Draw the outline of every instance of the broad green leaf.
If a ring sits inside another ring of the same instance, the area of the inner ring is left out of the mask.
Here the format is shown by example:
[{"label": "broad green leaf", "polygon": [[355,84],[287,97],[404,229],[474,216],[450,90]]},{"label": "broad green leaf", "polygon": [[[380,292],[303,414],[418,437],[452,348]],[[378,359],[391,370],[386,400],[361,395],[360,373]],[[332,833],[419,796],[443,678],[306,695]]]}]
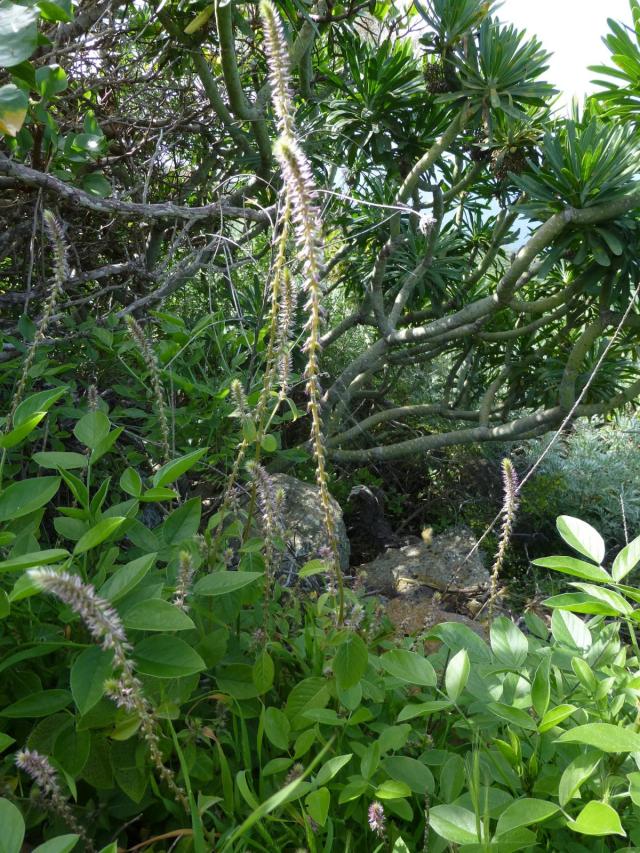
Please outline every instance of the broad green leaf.
[{"label": "broad green leaf", "polygon": [[568,802],[575,797],[579,796],[580,787],[593,775],[599,764],[602,758],[602,754],[597,751],[588,751],[577,756],[564,770],[559,783],[558,799],[561,807],[565,807]]},{"label": "broad green leaf", "polygon": [[623,828],[618,813],[608,804],[597,801],[590,801],[582,810],[574,821],[568,821],[567,826],[575,832],[591,836],[621,835],[626,837],[626,833]]},{"label": "broad green leaf", "polygon": [[20,811],[13,803],[3,797],[0,801],[0,853],[21,853],[25,832],[25,823]]},{"label": "broad green leaf", "polygon": [[71,669],[70,678],[70,685],[73,699],[81,715],[85,714],[98,703],[104,694],[104,682],[113,675],[113,654],[97,646],[90,646],[77,657]]},{"label": "broad green leaf", "polygon": [[117,427],[117,428],[109,432],[104,438],[100,440],[92,450],[90,457],[91,464],[94,464],[101,458],[109,452],[123,431],[124,427]]},{"label": "broad green leaf", "polygon": [[428,716],[439,713],[452,707],[454,703],[450,700],[434,700],[429,702],[419,703],[414,703],[406,705],[398,714],[397,721],[401,722],[421,716]]},{"label": "broad green leaf", "polygon": [[37,45],[37,32],[36,23],[39,12],[35,9],[14,4],[8,0],[1,0],[0,5],[0,66],[11,67],[17,65],[30,57]]},{"label": "broad green leaf", "polygon": [[338,648],[333,661],[333,669],[338,686],[342,689],[347,689],[356,685],[365,673],[368,663],[368,653],[367,646],[359,635],[352,633],[347,638]]},{"label": "broad green leaf", "polygon": [[41,412],[47,412],[68,390],[68,386],[64,386],[54,389],[37,392],[29,396],[18,405],[13,420],[14,426],[22,425],[27,421],[35,414]]},{"label": "broad green leaf", "polygon": [[69,557],[69,552],[64,549],[49,549],[44,551],[29,553],[0,562],[0,573],[12,571],[20,571],[37,566],[43,566],[62,561]]},{"label": "broad green leaf", "polygon": [[161,599],[150,599],[145,601],[141,601],[126,611],[123,621],[126,628],[135,630],[154,631],[178,631],[195,629],[195,625],[189,616],[178,607]]},{"label": "broad green leaf", "polygon": [[265,733],[270,742],[279,749],[284,750],[288,749],[289,738],[291,726],[288,718],[284,712],[277,708],[273,707],[267,707],[264,713],[264,725]]},{"label": "broad green leaf", "polygon": [[292,729],[300,729],[308,727],[311,722],[301,715],[312,708],[323,708],[328,704],[330,697],[327,680],[321,677],[312,676],[302,680],[291,689],[284,710],[292,724]]},{"label": "broad green leaf", "polygon": [[103,585],[99,591],[100,596],[114,603],[123,598],[141,582],[155,562],[156,553],[151,553],[138,558],[122,566],[117,567],[115,572]]},{"label": "broad green leaf", "polygon": [[535,722],[529,714],[525,711],[504,703],[490,702],[486,706],[489,711],[514,726],[533,731],[537,729]]},{"label": "broad green leaf", "polygon": [[133,655],[139,672],[159,678],[178,678],[194,674],[205,669],[206,665],[200,656],[185,642],[178,637],[166,635],[154,635],[143,640],[135,646]]},{"label": "broad green leaf", "polygon": [[104,518],[82,535],[76,544],[74,551],[74,555],[81,555],[101,544],[115,532],[122,524],[126,519],[120,516],[109,518]]},{"label": "broad green leaf", "polygon": [[571,586],[579,589],[583,592],[595,599],[600,601],[620,615],[627,616],[632,612],[632,607],[620,594],[612,590],[602,587],[597,587],[591,584],[580,582],[572,582]]},{"label": "broad green leaf", "polygon": [[599,533],[589,524],[579,519],[569,516],[560,516],[557,520],[557,529],[564,541],[573,548],[599,565],[605,557],[605,544]]},{"label": "broad green leaf", "polygon": [[427,793],[433,794],[435,790],[435,783],[433,775],[429,769],[422,761],[406,756],[390,756],[382,760],[382,768],[394,780],[405,783],[415,793],[423,797]]},{"label": "broad green leaf", "polygon": [[218,571],[205,576],[198,581],[193,588],[194,594],[205,596],[216,596],[225,595],[236,591],[264,577],[264,573],[256,572],[222,571]]},{"label": "broad green leaf", "polygon": [[477,833],[476,818],[473,812],[460,807],[449,805],[438,805],[431,808],[429,814],[431,828],[444,839],[455,844],[465,844],[478,843],[479,839]]},{"label": "broad green leaf", "polygon": [[120,487],[128,494],[134,497],[139,497],[142,492],[142,481],[139,473],[132,467],[126,469],[122,474],[119,481]]},{"label": "broad green leaf", "polygon": [[162,502],[178,499],[178,494],[175,490],[165,487],[160,487],[156,488],[154,487],[143,492],[139,497],[141,502]]},{"label": "broad green leaf", "polygon": [[592,644],[592,639],[590,631],[583,621],[572,613],[567,611],[555,610],[552,615],[551,628],[553,636],[557,642],[582,651],[588,650]]},{"label": "broad green leaf", "polygon": [[549,569],[586,580],[597,582],[607,583],[611,582],[612,578],[603,568],[572,557],[553,556],[553,557],[540,558],[532,561],[534,565]]},{"label": "broad green leaf", "polygon": [[468,654],[465,649],[461,649],[450,660],[445,673],[445,689],[448,696],[455,703],[467,684],[470,672],[470,663]]},{"label": "broad green leaf", "polygon": [[162,526],[162,534],[165,542],[169,545],[176,546],[187,540],[192,538],[197,532],[199,527],[201,514],[201,503],[200,498],[192,498],[187,501],[180,507],[175,510],[167,517]]},{"label": "broad green leaf", "polygon": [[31,513],[48,503],[57,492],[60,485],[60,478],[48,476],[23,480],[10,484],[0,495],[0,521],[12,520]]},{"label": "broad green leaf", "polygon": [[36,88],[39,94],[44,98],[50,98],[66,89],[68,85],[67,74],[58,64],[38,67],[35,73]]},{"label": "broad green leaf", "polygon": [[562,704],[548,710],[544,715],[538,727],[538,732],[543,733],[559,725],[576,711],[577,707],[571,704]]},{"label": "broad green leaf", "polygon": [[591,615],[600,615],[615,616],[619,615],[618,610],[600,599],[585,593],[566,593],[550,597],[542,602],[545,607],[552,608],[569,612]]},{"label": "broad green leaf", "polygon": [[[9,449],[21,443],[38,425],[46,415],[46,412],[37,412],[27,420],[4,435],[0,436],[0,448]],[[0,133],[2,130],[2,113],[1,94],[4,87],[0,87]]]},{"label": "broad green leaf", "polygon": [[408,683],[430,687],[435,687],[437,683],[437,677],[432,665],[422,655],[403,649],[396,649],[385,653],[380,657],[380,662],[384,670],[390,675]]},{"label": "broad green leaf", "polygon": [[490,663],[492,658],[490,650],[484,640],[470,628],[466,625],[454,622],[449,622],[438,625],[428,633],[427,638],[436,638],[442,641],[453,654],[463,648],[468,652],[469,658],[472,663]]},{"label": "broad green leaf", "polygon": [[44,19],[50,21],[68,23],[73,21],[73,17],[71,3],[64,0],[59,0],[56,2],[53,0],[37,0],[37,5],[41,12]]},{"label": "broad green leaf", "polygon": [[275,673],[275,667],[272,659],[265,649],[258,657],[252,669],[252,674],[253,682],[257,690],[262,694],[270,690],[273,685]]},{"label": "broad green leaf", "polygon": [[490,639],[491,647],[498,662],[503,665],[513,669],[519,669],[526,660],[528,652],[528,643],[526,637],[511,620],[501,615],[492,622],[490,630]]},{"label": "broad green leaf", "polygon": [[87,456],[76,452],[54,451],[44,451],[33,454],[33,460],[41,467],[51,469],[61,468],[66,470],[84,468],[88,462]]},{"label": "broad green leaf", "polygon": [[406,798],[411,796],[412,790],[406,783],[392,779],[384,781],[375,791],[375,797],[384,800],[389,799],[389,800]]},{"label": "broad green leaf", "polygon": [[538,717],[542,718],[547,711],[550,699],[550,655],[546,655],[538,666],[532,684],[531,693],[533,706]]},{"label": "broad green leaf", "polygon": [[205,447],[185,455],[164,465],[154,474],[152,482],[154,486],[159,487],[165,486],[177,480],[180,476],[191,468],[207,453],[208,449]]},{"label": "broad green leaf", "polygon": [[278,446],[277,441],[274,435],[268,434],[263,436],[261,443],[262,450],[267,453],[273,453],[277,450]]},{"label": "broad green leaf", "polygon": [[519,827],[524,827],[543,822],[558,812],[559,808],[555,803],[533,798],[524,798],[515,801],[508,805],[499,818],[496,828],[496,834],[501,835]]},{"label": "broad green leaf", "polygon": [[329,790],[325,787],[321,787],[307,795],[305,802],[307,812],[314,822],[320,826],[324,826],[326,822],[329,810],[331,797]]},{"label": "broad green leaf", "polygon": [[328,760],[319,770],[315,781],[318,786],[324,785],[334,778],[341,769],[348,764],[353,756],[353,753],[336,756]]},{"label": "broad green leaf", "polygon": [[80,838],[79,835],[69,834],[56,837],[47,841],[33,849],[32,853],[70,853],[75,847]]},{"label": "broad green leaf", "polygon": [[306,578],[320,573],[327,572],[328,569],[326,561],[319,559],[314,559],[309,561],[303,565],[298,573],[298,578]]},{"label": "broad green leaf", "polygon": [[85,175],[82,180],[82,188],[89,194],[98,198],[108,198],[112,193],[112,185],[102,172],[95,171]]},{"label": "broad green leaf", "polygon": [[92,450],[109,434],[111,425],[107,416],[101,410],[97,410],[85,414],[76,424],[73,431],[76,438],[84,445]]},{"label": "broad green leaf", "polygon": [[575,727],[563,733],[555,742],[560,743],[576,743],[591,746],[606,753],[612,753],[635,752],[640,751],[640,733],[636,732],[634,728],[621,726],[608,723],[591,723]]},{"label": "broad green leaf", "polygon": [[640,536],[628,544],[619,552],[614,561],[612,568],[612,574],[613,578],[616,582],[620,581],[635,568],[640,561]]},{"label": "broad green leaf", "polygon": [[4,708],[0,712],[0,716],[14,719],[47,717],[60,711],[67,707],[72,702],[72,696],[69,691],[56,689],[38,691],[22,698]]}]

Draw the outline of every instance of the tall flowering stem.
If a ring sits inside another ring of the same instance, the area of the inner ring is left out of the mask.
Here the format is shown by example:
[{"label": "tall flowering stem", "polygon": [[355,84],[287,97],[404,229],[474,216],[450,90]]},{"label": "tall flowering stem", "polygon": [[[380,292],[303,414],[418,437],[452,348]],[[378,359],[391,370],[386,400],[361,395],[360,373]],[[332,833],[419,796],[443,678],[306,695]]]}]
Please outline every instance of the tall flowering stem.
[{"label": "tall flowering stem", "polygon": [[16,410],[23,399],[28,384],[29,374],[34,362],[38,346],[45,338],[50,321],[54,313],[57,302],[63,290],[64,284],[69,276],[69,269],[67,259],[68,249],[62,227],[54,215],[46,209],[43,213],[43,220],[46,232],[52,248],[54,262],[53,267],[53,282],[40,317],[34,337],[29,347],[24,360],[20,377],[12,398],[11,407],[5,423],[5,433],[11,429]]},{"label": "tall flowering stem", "polygon": [[169,439],[169,428],[160,370],[157,358],[141,326],[131,315],[127,315],[125,321],[130,334],[138,349],[149,372],[160,430],[163,460],[168,461],[171,455]]},{"label": "tall flowering stem", "polygon": [[295,230],[296,248],[301,261],[307,300],[305,307],[308,314],[306,328],[307,338],[305,348],[307,363],[305,374],[308,408],[311,418],[311,439],[316,466],[316,473],[329,549],[338,586],[339,608],[338,620],[341,625],[344,619],[344,592],[339,551],[327,480],[326,455],[321,414],[321,402],[320,367],[322,314],[321,310],[323,255],[319,213],[315,203],[315,186],[309,162],[296,140],[291,108],[292,100],[287,46],[278,14],[271,0],[262,0],[260,8],[265,34],[265,47],[269,68],[273,103],[280,135],[275,147],[275,153],[284,181],[287,203],[290,207]]},{"label": "tall flowering stem", "polygon": [[95,851],[94,846],[82,826],[78,823],[60,786],[57,773],[47,757],[34,750],[25,749],[19,751],[15,757],[16,766],[24,772],[37,784],[46,805],[50,811],[58,815],[72,831],[81,837],[87,851]]},{"label": "tall flowering stem", "polygon": [[161,780],[165,782],[177,801],[189,812],[189,803],[186,793],[176,782],[174,772],[165,766],[160,748],[160,724],[153,708],[144,695],[142,683],[134,674],[133,664],[128,654],[131,648],[119,616],[107,601],[96,594],[94,588],[75,575],[46,568],[29,570],[29,575],[40,588],[54,595],[80,616],[93,638],[105,650],[112,650],[114,669],[118,675],[105,684],[107,693],[119,707],[136,716],[140,725],[140,733],[148,748],[151,760]]},{"label": "tall flowering stem", "polygon": [[490,595],[488,608],[489,620],[493,615],[494,605],[498,595],[498,580],[504,561],[507,549],[511,539],[515,519],[519,503],[518,491],[520,486],[517,474],[510,460],[505,458],[502,463],[502,473],[504,493],[502,511],[502,525],[499,544],[492,568]]}]

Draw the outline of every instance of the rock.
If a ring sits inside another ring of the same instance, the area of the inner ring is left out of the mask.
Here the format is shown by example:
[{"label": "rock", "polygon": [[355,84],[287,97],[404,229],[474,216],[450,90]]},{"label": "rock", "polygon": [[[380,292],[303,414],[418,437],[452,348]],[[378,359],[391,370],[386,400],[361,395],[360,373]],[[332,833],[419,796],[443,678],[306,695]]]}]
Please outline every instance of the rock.
[{"label": "rock", "polygon": [[[282,489],[285,495],[284,506],[284,526],[286,533],[289,554],[293,554],[299,565],[310,559],[316,558],[328,545],[318,487],[282,473],[270,475],[275,490]],[[331,498],[332,517],[334,522],[342,570],[346,571],[349,566],[350,545],[340,506],[335,499]]]},{"label": "rock", "polygon": [[360,567],[366,573],[365,582],[368,589],[390,596],[409,592],[417,586],[426,586],[438,591],[462,589],[474,586],[489,584],[490,577],[478,549],[467,559],[468,554],[478,543],[469,528],[460,527],[432,537],[430,541],[421,541],[398,548],[389,549],[374,560]]},{"label": "rock", "polygon": [[[481,636],[486,636],[486,628],[481,624],[461,614],[434,607],[432,600],[425,598],[421,601],[403,596],[400,596],[388,602],[385,610],[386,614],[394,626],[395,636],[399,637],[423,633],[439,624],[447,622],[456,622],[464,624]],[[438,641],[428,641],[428,651],[434,651],[439,645]]]}]

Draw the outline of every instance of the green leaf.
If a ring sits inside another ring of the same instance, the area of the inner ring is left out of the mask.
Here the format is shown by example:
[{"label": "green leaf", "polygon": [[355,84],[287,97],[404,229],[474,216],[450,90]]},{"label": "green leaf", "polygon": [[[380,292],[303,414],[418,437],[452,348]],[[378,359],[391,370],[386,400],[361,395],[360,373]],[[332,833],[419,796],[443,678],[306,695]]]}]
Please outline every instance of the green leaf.
[{"label": "green leaf", "polygon": [[236,591],[264,577],[264,574],[259,572],[221,571],[214,572],[202,578],[193,587],[194,594],[206,596],[216,596],[225,595]]},{"label": "green leaf", "polygon": [[305,578],[316,575],[320,573],[327,572],[328,569],[326,561],[319,559],[314,559],[309,561],[303,565],[298,573],[298,578]]},{"label": "green leaf", "polygon": [[470,673],[470,663],[468,654],[465,649],[461,649],[450,660],[445,673],[445,689],[448,696],[455,703],[466,686]]},{"label": "green leaf", "polygon": [[333,670],[336,677],[336,681],[340,689],[347,689],[356,685],[365,673],[368,663],[368,653],[367,646],[359,635],[352,633],[347,638],[338,648],[333,661]]},{"label": "green leaf", "polygon": [[76,845],[80,838],[79,835],[69,834],[56,837],[47,841],[33,849],[32,853],[69,853]]},{"label": "green leaf", "polygon": [[354,754],[350,753],[333,757],[326,762],[319,770],[315,781],[318,786],[324,785],[337,775],[340,770],[349,763]]},{"label": "green leaf", "polygon": [[66,89],[68,85],[67,75],[59,65],[55,64],[40,67],[36,69],[35,76],[36,88],[39,94],[44,98],[50,98]]},{"label": "green leaf", "polygon": [[385,653],[380,657],[380,662],[384,670],[390,675],[408,683],[430,687],[435,687],[437,683],[437,677],[432,665],[422,655],[402,649],[396,649]]},{"label": "green leaf", "polygon": [[175,490],[165,487],[161,487],[157,488],[155,487],[147,490],[139,496],[142,502],[160,502],[173,500],[178,498],[178,494]]},{"label": "green leaf", "polygon": [[626,833],[623,828],[618,813],[608,804],[596,801],[590,801],[581,811],[575,821],[568,821],[567,826],[575,832],[591,836],[621,835],[626,837]]},{"label": "green leaf", "polygon": [[[38,425],[46,415],[46,412],[37,412],[24,422],[6,434],[0,437],[0,448],[9,449],[21,443]],[[2,110],[2,89],[7,87],[0,87],[0,133],[3,129]]]},{"label": "green leaf", "polygon": [[543,733],[559,725],[577,710],[576,706],[569,704],[562,704],[548,710],[544,715],[538,727],[538,732]]},{"label": "green leaf", "polygon": [[532,684],[531,693],[533,706],[538,717],[542,718],[547,711],[550,699],[550,655],[546,655],[540,663],[536,671]]},{"label": "green leaf", "polygon": [[90,646],[77,657],[71,669],[70,678],[70,685],[73,699],[81,715],[85,714],[98,703],[104,694],[104,683],[113,674],[113,654],[97,646]]},{"label": "green leaf", "polygon": [[112,193],[112,188],[111,184],[104,174],[96,171],[85,175],[82,180],[82,188],[90,195],[100,198],[108,198]]},{"label": "green leaf", "polygon": [[514,726],[533,731],[538,730],[535,722],[529,714],[523,710],[504,703],[490,702],[486,706],[489,711]]},{"label": "green leaf", "polygon": [[589,524],[579,519],[569,516],[560,516],[557,520],[557,529],[564,541],[578,552],[589,558],[599,565],[605,557],[605,544],[599,533]]},{"label": "green leaf", "polygon": [[528,650],[527,638],[510,619],[500,616],[492,622],[490,630],[490,639],[491,647],[497,660],[500,664],[516,670],[521,667],[527,658]]},{"label": "green leaf", "polygon": [[136,498],[140,496],[142,492],[142,481],[138,472],[133,468],[127,468],[122,474],[119,481],[120,486],[124,492]]},{"label": "green leaf", "polygon": [[122,524],[126,519],[120,516],[109,518],[104,518],[82,535],[76,544],[74,551],[74,555],[79,555],[83,554],[99,545],[112,535]]},{"label": "green leaf", "polygon": [[53,689],[38,691],[22,698],[0,711],[0,716],[13,719],[46,717],[66,708],[72,700],[71,692],[64,690]]},{"label": "green leaf", "polygon": [[266,650],[260,654],[255,663],[252,670],[252,674],[253,682],[257,690],[262,694],[270,690],[273,685],[275,673],[275,667],[272,659]]},{"label": "green leaf", "polygon": [[68,390],[67,385],[59,388],[37,392],[29,396],[19,404],[16,410],[13,421],[14,427],[23,424],[27,421],[35,414],[41,412],[47,412],[55,402],[63,396]]},{"label": "green leaf", "polygon": [[166,635],[154,635],[143,640],[134,647],[134,658],[139,672],[159,678],[178,678],[194,674],[205,669],[206,665],[200,656],[185,642],[177,637]]},{"label": "green leaf", "polygon": [[100,442],[108,436],[111,425],[109,420],[105,414],[99,410],[85,414],[76,424],[73,431],[76,438],[84,445],[92,450],[99,445]]},{"label": "green leaf", "polygon": [[[0,853],[20,853],[25,835],[25,824],[21,814],[17,807],[7,799],[2,798],[0,801]],[[2,44],[0,40],[0,49]]]},{"label": "green leaf", "polygon": [[43,566],[62,561],[69,557],[69,552],[64,549],[50,549],[26,554],[0,562],[0,573],[12,571],[20,571],[37,566]]},{"label": "green leaf", "polygon": [[117,427],[117,428],[108,433],[104,438],[100,440],[92,450],[90,457],[90,462],[93,464],[109,452],[123,431],[124,427]]},{"label": "green leaf", "polygon": [[52,469],[62,468],[66,470],[84,468],[88,462],[87,456],[75,452],[53,451],[45,451],[33,454],[33,459],[40,467]]},{"label": "green leaf", "polygon": [[57,492],[60,485],[60,478],[48,476],[19,481],[11,484],[0,494],[0,521],[12,520],[31,513],[48,503]]},{"label": "green leaf", "polygon": [[155,562],[157,554],[151,553],[138,558],[116,569],[115,573],[103,584],[99,591],[100,596],[114,603],[123,598],[141,582]]},{"label": "green leaf", "polygon": [[399,723],[417,717],[424,716],[428,716],[439,713],[452,707],[453,702],[449,700],[435,700],[422,703],[414,703],[406,705],[399,713],[397,719]]},{"label": "green leaf", "polygon": [[595,582],[609,583],[613,579],[603,568],[572,557],[552,556],[554,557],[540,558],[532,561],[534,565]]},{"label": "green leaf", "polygon": [[625,727],[607,723],[590,723],[573,728],[563,733],[555,742],[560,743],[575,743],[588,745],[607,753],[640,752],[640,734],[630,727]]},{"label": "green leaf", "polygon": [[422,761],[406,756],[391,756],[383,759],[382,768],[392,779],[405,783],[415,793],[423,796],[427,793],[433,794],[435,790],[434,778],[430,770]]},{"label": "green leaf", "polygon": [[579,650],[586,651],[592,646],[592,639],[590,631],[583,621],[572,613],[567,611],[555,610],[552,615],[551,627],[552,633],[557,642]]},{"label": "green leaf", "polygon": [[45,19],[54,22],[59,22],[68,23],[73,21],[73,16],[71,13],[71,4],[58,3],[53,0],[38,0],[37,5]]},{"label": "green leaf", "polygon": [[159,487],[165,486],[177,480],[180,476],[191,468],[207,453],[208,449],[205,447],[185,455],[162,466],[155,474],[152,481],[154,486]]},{"label": "green leaf", "polygon": [[178,607],[161,599],[151,599],[137,603],[126,611],[123,621],[126,628],[135,630],[154,631],[173,631],[190,630],[195,628],[193,621]]},{"label": "green leaf", "polygon": [[496,834],[501,835],[520,827],[524,827],[543,822],[558,812],[560,808],[553,803],[533,798],[524,798],[515,801],[508,805],[500,816],[496,828]]},{"label": "green leaf", "polygon": [[597,751],[588,751],[577,756],[564,770],[559,783],[558,799],[561,807],[565,807],[569,801],[575,797],[579,796],[580,787],[594,774],[602,758],[602,754]]},{"label": "green leaf", "polygon": [[184,503],[182,506],[172,512],[166,519],[162,527],[162,534],[165,542],[169,545],[177,546],[186,540],[191,538],[197,533],[200,522],[201,512],[201,503],[200,498],[192,498]]},{"label": "green leaf", "polygon": [[325,786],[317,790],[313,791],[306,797],[305,802],[307,812],[313,821],[320,826],[324,826],[327,820],[330,804],[331,797],[329,791]]},{"label": "green leaf", "polygon": [[613,578],[616,582],[620,581],[635,568],[640,561],[640,536],[628,544],[619,552],[614,561],[612,568],[612,574]]},{"label": "green leaf", "polygon": [[268,434],[263,436],[261,443],[262,450],[267,453],[273,453],[277,450],[278,446],[277,441],[274,435]]},{"label": "green leaf", "polygon": [[431,828],[444,839],[455,844],[468,844],[480,842],[477,833],[476,818],[473,812],[457,806],[449,805],[438,805],[430,809],[429,815]]},{"label": "green leaf", "polygon": [[277,708],[273,707],[267,707],[264,713],[264,725],[265,733],[270,742],[279,749],[284,750],[288,748],[290,730],[291,726],[288,718],[284,712]]},{"label": "green leaf", "polygon": [[409,786],[403,782],[395,780],[386,780],[379,786],[375,792],[375,797],[383,800],[388,799],[392,800],[405,798],[411,796],[412,792]]},{"label": "green leaf", "polygon": [[0,66],[11,67],[17,65],[30,57],[37,45],[37,33],[36,22],[39,14],[36,9],[17,5],[7,0],[1,0],[0,5]]}]

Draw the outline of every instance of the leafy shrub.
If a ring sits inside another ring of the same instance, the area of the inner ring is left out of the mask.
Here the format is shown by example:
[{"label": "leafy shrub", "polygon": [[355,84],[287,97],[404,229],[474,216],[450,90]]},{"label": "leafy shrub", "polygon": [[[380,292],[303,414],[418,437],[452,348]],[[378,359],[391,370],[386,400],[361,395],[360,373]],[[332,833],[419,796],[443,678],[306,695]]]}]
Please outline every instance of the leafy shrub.
[{"label": "leafy shrub", "polygon": [[[612,546],[622,547],[625,543],[625,528],[621,505],[622,499],[628,531],[640,530],[640,436],[635,418],[626,418],[604,425],[577,423],[571,433],[561,439],[544,459],[537,473],[524,488],[522,510],[531,518],[530,527],[539,529],[548,526],[548,521],[563,512],[585,519],[602,531]],[[548,438],[529,442],[518,466],[524,470],[536,460],[548,442]]]}]

